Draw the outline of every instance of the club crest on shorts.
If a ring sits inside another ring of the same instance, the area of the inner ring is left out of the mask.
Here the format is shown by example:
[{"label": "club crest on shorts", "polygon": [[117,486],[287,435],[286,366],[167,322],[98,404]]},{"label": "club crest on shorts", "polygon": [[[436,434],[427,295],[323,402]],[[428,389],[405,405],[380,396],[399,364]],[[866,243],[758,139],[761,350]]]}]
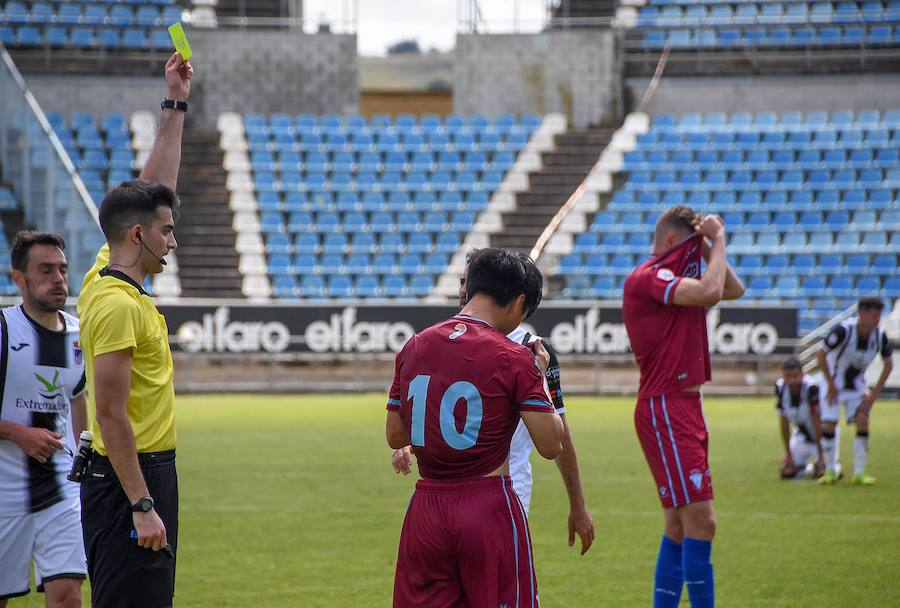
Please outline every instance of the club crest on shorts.
[{"label": "club crest on shorts", "polygon": [[454,340],[466,333],[467,329],[466,325],[462,323],[459,323],[454,326],[455,331],[449,335],[449,340]]},{"label": "club crest on shorts", "polygon": [[670,282],[675,279],[675,275],[672,270],[665,268],[660,268],[657,273],[657,278],[663,281]]},{"label": "club crest on shorts", "polygon": [[700,471],[695,469],[690,472],[689,478],[691,482],[698,491],[700,490],[703,484],[703,475]]},{"label": "club crest on shorts", "polygon": [[659,489],[659,494],[661,498],[665,498],[668,493],[668,490],[666,486],[660,486]]}]

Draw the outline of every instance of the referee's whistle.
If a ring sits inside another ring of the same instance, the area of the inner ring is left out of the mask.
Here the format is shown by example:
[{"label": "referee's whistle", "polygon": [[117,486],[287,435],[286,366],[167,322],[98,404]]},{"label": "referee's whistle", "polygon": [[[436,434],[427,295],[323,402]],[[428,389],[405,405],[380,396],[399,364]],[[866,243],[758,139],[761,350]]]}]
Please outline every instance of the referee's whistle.
[{"label": "referee's whistle", "polygon": [[[166,544],[161,550],[165,555],[171,559],[174,559],[174,553],[170,544]],[[130,533],[130,538],[136,540],[139,538],[138,534],[136,529],[132,529]]]}]

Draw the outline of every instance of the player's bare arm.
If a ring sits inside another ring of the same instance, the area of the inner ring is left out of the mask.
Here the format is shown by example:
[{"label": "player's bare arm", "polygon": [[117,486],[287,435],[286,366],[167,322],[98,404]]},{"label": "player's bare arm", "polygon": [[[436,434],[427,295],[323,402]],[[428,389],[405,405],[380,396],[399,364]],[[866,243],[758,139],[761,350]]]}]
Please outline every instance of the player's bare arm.
[{"label": "player's bare arm", "polygon": [[17,444],[27,455],[41,463],[46,463],[53,453],[63,448],[62,435],[45,428],[33,427],[9,421],[0,421],[0,440],[9,440]]},{"label": "player's bare arm", "polygon": [[790,423],[786,416],[782,415],[779,415],[779,425],[784,451],[784,462],[793,464],[790,449]]},{"label": "player's bare arm", "polygon": [[550,460],[555,458],[562,452],[563,426],[560,416],[554,412],[541,412],[521,411],[520,415],[528,430],[536,449],[543,458]]},{"label": "player's bare arm", "polygon": [[560,414],[563,427],[562,450],[555,460],[564,482],[570,505],[568,520],[568,546],[574,546],[575,534],[579,536],[581,543],[580,555],[584,555],[593,543],[595,535],[594,523],[586,504],[580,477],[580,473],[575,446],[564,414]]},{"label": "player's bare arm", "polygon": [[[736,300],[740,298],[745,294],[746,288],[731,265],[728,263],[726,257],[726,273],[724,286],[722,300],[729,301]],[[708,264],[709,260],[710,246],[708,241],[704,238],[703,250],[702,254],[704,259]]]},{"label": "player's bare arm", "polygon": [[827,385],[827,391],[825,397],[826,402],[830,404],[836,403],[838,396],[838,391],[827,362],[827,352],[823,349],[819,349],[816,353],[816,359],[818,367],[826,381]]},{"label": "player's bare arm", "polygon": [[[157,134],[149,156],[140,175],[141,179],[163,184],[176,191],[181,154],[181,146],[185,115],[183,111],[168,108],[163,110]],[[185,62],[177,51],[167,61],[165,69],[167,88],[167,98],[187,102],[190,92],[190,82],[193,75],[193,69],[189,61]]]},{"label": "player's bare arm", "polygon": [[87,394],[85,393],[71,400],[71,416],[72,420],[73,436],[77,438],[83,431],[87,430]]},{"label": "player's bare arm", "polygon": [[793,478],[798,473],[797,468],[792,458],[789,445],[790,439],[790,425],[788,420],[784,415],[779,415],[781,437],[785,451],[779,466],[780,473],[783,478]]},{"label": "player's bare arm", "polygon": [[[131,382],[132,364],[132,354],[130,348],[97,356],[94,361],[95,370],[96,416],[107,449],[109,460],[130,503],[134,504],[149,493],[138,462],[136,445],[133,428],[127,414],[127,405]],[[154,509],[147,512],[133,512],[133,523],[138,535],[138,545],[159,552],[167,543],[165,526]]]},{"label": "player's bare arm", "polygon": [[695,229],[710,241],[710,257],[706,271],[700,279],[686,278],[681,279],[675,288],[673,298],[673,304],[680,306],[697,306],[710,307],[720,302],[723,298],[727,262],[724,224],[719,216],[707,215]]},{"label": "player's bare arm", "polygon": [[816,466],[817,475],[821,473],[824,469],[824,454],[822,446],[822,424],[818,406],[810,406],[810,417],[815,435],[815,441],[817,449],[818,460]]},{"label": "player's bare arm", "polygon": [[863,398],[860,410],[864,415],[868,415],[872,407],[882,391],[886,382],[893,370],[893,363],[892,356],[884,360],[884,364],[880,375],[876,385],[866,392]]},{"label": "player's bare arm", "polygon": [[394,411],[387,412],[386,429],[386,436],[389,447],[398,450],[406,447],[411,444],[410,433],[404,426],[400,414]]}]

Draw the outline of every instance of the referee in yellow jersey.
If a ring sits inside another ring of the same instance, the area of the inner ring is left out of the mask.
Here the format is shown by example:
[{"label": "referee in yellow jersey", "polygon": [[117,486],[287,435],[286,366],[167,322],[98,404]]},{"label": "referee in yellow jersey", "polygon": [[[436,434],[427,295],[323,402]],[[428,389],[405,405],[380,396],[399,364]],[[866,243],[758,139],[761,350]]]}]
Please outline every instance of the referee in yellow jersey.
[{"label": "referee in yellow jersey", "polygon": [[180,162],[182,133],[193,68],[176,53],[166,63],[167,96],[163,101],[159,131],[141,177],[111,190],[101,203],[98,217],[107,241],[84,280],[78,303],[89,398],[87,419],[94,434],[94,455],[81,489],[83,532],[94,608],[166,608],[173,605],[178,521],[178,494],[175,464],[175,404],[172,359],[165,320],[142,287],[146,277],[163,271],[164,256],[177,246],[173,232],[178,202],[175,190]]}]

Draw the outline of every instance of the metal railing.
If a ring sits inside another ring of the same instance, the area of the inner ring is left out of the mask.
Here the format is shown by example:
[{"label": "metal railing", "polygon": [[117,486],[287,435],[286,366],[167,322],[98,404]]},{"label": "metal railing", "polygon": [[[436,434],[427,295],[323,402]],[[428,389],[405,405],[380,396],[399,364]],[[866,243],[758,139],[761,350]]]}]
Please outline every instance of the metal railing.
[{"label": "metal railing", "polygon": [[80,287],[81,279],[93,264],[99,246],[104,240],[99,227],[97,207],[77,172],[74,165],[5,48],[0,44],[0,158],[3,181],[12,185],[18,201],[23,205],[25,226],[58,233],[67,241],[67,254],[72,291],[76,292]]},{"label": "metal railing", "polygon": [[831,330],[836,325],[857,313],[857,303],[850,306],[820,326],[811,331],[802,338],[798,346],[798,357],[803,365],[804,372],[809,373],[817,368],[818,364],[815,358],[815,354],[820,348],[819,343]]}]

